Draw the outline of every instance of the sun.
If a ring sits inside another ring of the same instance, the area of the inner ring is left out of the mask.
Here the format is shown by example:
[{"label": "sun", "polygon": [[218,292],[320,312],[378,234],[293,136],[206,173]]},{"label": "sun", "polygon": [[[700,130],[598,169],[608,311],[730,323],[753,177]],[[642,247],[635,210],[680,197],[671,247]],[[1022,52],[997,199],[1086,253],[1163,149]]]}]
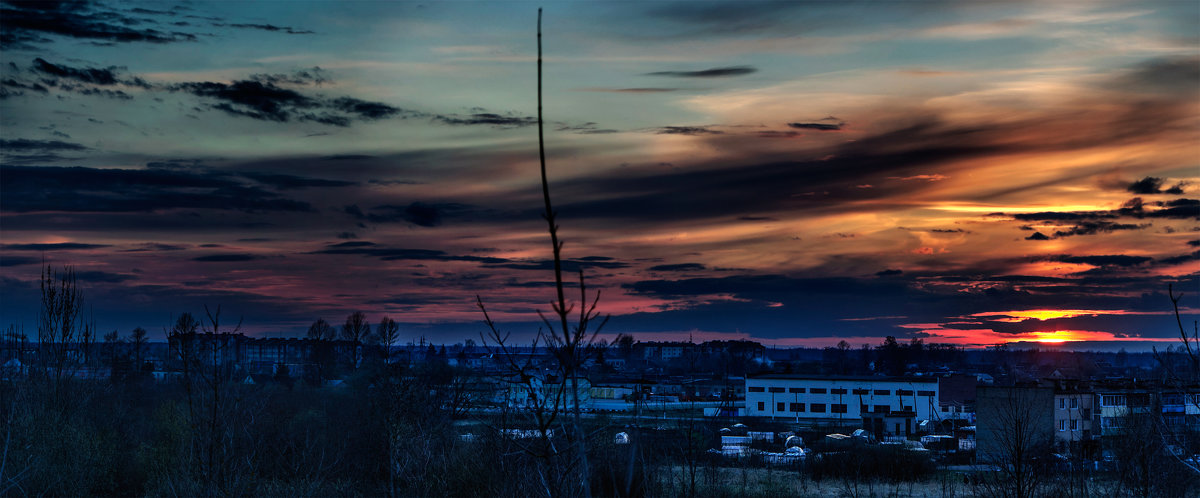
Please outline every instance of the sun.
[{"label": "sun", "polygon": [[1048,332],[1033,332],[1035,338],[1031,339],[1035,342],[1050,344],[1061,344],[1067,342],[1081,340],[1069,331],[1050,331]]}]

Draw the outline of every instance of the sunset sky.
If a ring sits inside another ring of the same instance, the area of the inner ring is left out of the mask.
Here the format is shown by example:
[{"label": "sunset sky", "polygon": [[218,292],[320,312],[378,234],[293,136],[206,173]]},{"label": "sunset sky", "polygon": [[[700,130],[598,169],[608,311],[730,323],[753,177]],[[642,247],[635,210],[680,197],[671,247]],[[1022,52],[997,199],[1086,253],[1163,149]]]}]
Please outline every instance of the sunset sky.
[{"label": "sunset sky", "polygon": [[552,277],[538,180],[535,75],[537,7],[544,6],[546,140],[550,181],[570,269],[581,269],[611,320],[605,332],[644,340],[749,338],[773,346],[879,343],[885,335],[975,346],[1014,341],[1072,341],[1142,350],[1179,336],[1166,286],[1182,292],[1187,329],[1200,307],[1200,3],[1152,2],[467,2],[7,2],[0,12],[0,326],[15,325],[35,337],[39,264],[73,265],[100,331],[147,328],[157,340],[178,314],[221,305],[225,317],[244,317],[243,332],[263,336],[300,336],[317,317],[339,325],[353,310],[400,321],[403,340],[457,343],[483,331],[476,294],[505,329],[525,338],[537,330],[537,310],[549,310]]}]

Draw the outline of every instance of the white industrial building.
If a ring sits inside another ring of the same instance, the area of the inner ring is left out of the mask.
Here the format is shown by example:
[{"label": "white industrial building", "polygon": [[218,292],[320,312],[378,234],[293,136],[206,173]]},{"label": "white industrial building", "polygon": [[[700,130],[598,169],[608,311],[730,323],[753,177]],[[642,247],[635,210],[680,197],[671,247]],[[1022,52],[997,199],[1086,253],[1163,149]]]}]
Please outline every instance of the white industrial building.
[{"label": "white industrial building", "polygon": [[859,423],[864,414],[912,413],[918,421],[931,419],[938,407],[938,379],[930,377],[821,376],[812,375],[770,374],[746,379],[746,412],[748,416],[767,417],[778,419],[793,419],[797,421],[819,421]]}]

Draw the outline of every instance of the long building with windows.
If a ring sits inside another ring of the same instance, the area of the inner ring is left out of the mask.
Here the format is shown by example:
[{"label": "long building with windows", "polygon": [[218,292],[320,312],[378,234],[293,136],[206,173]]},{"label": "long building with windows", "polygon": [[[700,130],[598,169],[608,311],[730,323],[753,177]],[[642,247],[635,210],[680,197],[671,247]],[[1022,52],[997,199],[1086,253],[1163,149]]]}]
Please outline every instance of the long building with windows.
[{"label": "long building with windows", "polygon": [[860,424],[863,416],[868,414],[912,413],[918,421],[932,419],[939,402],[938,379],[929,377],[817,376],[813,375],[770,374],[746,378],[746,412],[748,416],[766,417],[782,420]]}]

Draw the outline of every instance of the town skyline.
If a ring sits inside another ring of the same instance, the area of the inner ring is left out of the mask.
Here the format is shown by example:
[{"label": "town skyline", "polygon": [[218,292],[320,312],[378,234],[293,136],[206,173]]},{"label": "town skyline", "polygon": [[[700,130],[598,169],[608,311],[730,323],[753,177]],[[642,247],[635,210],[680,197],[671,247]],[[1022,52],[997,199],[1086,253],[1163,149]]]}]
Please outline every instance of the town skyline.
[{"label": "town skyline", "polygon": [[[878,344],[886,336],[976,347],[1000,343],[1079,343],[1139,351],[1179,343],[1168,285],[1180,293],[1185,325],[1195,319],[1200,291],[1200,99],[1200,48],[1194,8],[1185,2],[1036,5],[1021,3],[654,3],[649,5],[549,2],[545,20],[547,161],[569,271],[582,270],[611,320],[605,332],[650,340],[751,340],[782,347]],[[336,326],[354,310],[399,321],[403,340],[457,344],[484,331],[476,294],[505,331],[531,338],[553,289],[537,172],[533,4],[312,2],[300,10],[281,3],[201,3],[19,3],[3,5],[0,60],[0,320],[34,331],[41,264],[73,266],[100,331],[168,328],[175,316],[219,305],[253,336],[300,336],[319,317]]]}]

